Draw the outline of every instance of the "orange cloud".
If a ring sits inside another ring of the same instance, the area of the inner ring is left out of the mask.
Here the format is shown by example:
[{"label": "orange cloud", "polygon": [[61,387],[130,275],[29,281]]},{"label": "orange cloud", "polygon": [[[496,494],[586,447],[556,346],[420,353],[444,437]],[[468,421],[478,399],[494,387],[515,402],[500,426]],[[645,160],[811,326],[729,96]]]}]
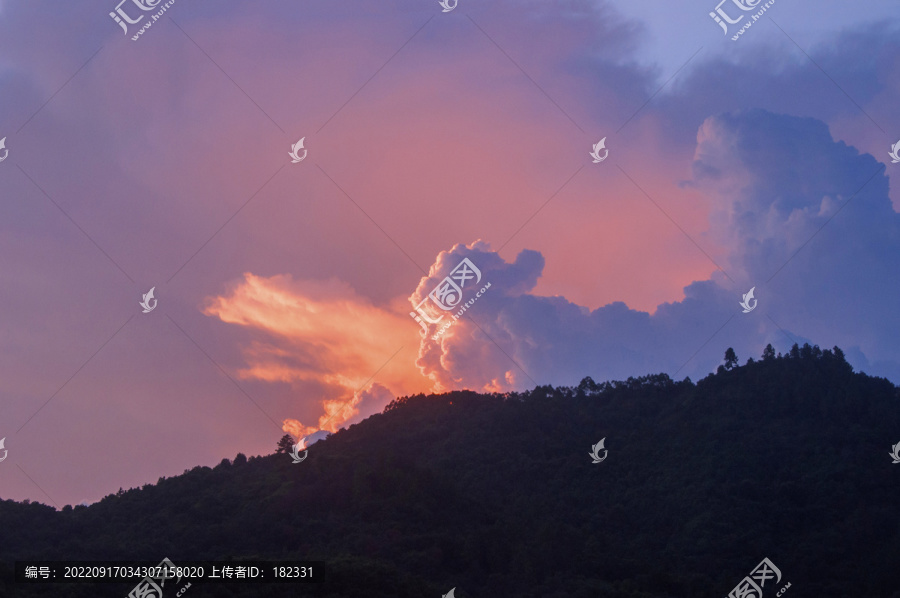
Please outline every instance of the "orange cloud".
[{"label": "orange cloud", "polygon": [[431,384],[419,371],[414,362],[419,340],[418,328],[400,306],[379,307],[359,295],[347,284],[336,280],[320,281],[295,281],[289,274],[266,277],[245,273],[243,280],[228,293],[209,300],[202,313],[260,333],[243,352],[247,366],[237,372],[239,379],[294,384],[316,382],[325,395],[319,398],[323,412],[316,427],[304,424],[296,419],[285,419],[283,429],[297,437],[303,437],[319,429],[334,431],[363,411],[377,412],[394,396],[427,391]]},{"label": "orange cloud", "polygon": [[339,399],[323,401],[324,414],[319,418],[318,426],[307,426],[298,420],[289,418],[283,421],[283,430],[288,433],[298,438],[303,438],[320,430],[334,432],[349,423],[354,423],[382,410],[395,396],[388,388],[375,382],[369,388],[354,394],[350,401]]}]

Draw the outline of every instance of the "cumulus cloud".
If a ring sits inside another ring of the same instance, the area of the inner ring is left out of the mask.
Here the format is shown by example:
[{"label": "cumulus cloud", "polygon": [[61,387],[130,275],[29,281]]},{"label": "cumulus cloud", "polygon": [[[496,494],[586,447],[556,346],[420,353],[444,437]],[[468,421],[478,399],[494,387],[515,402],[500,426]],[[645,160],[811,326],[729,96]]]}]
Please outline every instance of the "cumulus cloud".
[{"label": "cumulus cloud", "polygon": [[[900,323],[890,300],[900,289],[895,272],[900,246],[897,214],[892,210],[882,163],[832,138],[824,122],[757,110],[709,117],[699,131],[692,184],[712,199],[715,207],[707,237],[727,248],[726,273],[687,285],[683,301],[662,304],[651,314],[615,302],[591,311],[562,297],[542,297],[532,293],[545,265],[541,254],[524,250],[513,263],[506,263],[483,242],[457,246],[441,254],[410,300],[416,306],[462,258],[469,258],[493,285],[441,337],[432,336],[442,323],[435,324],[421,340],[418,367],[440,388],[474,387],[490,391],[512,390],[537,382],[571,384],[586,374],[603,380],[658,371],[700,375],[716,367],[723,346],[731,345],[747,356],[757,356],[768,341],[783,347],[793,341],[843,345],[858,367],[897,378],[900,359],[895,341]],[[753,285],[763,304],[758,312],[725,328],[739,310],[738,299]],[[470,302],[472,290],[463,293]]]},{"label": "cumulus cloud", "polygon": [[[898,377],[900,360],[895,341],[900,322],[887,298],[900,291],[893,265],[900,254],[898,220],[890,201],[882,163],[833,138],[822,121],[755,110],[717,115],[706,120],[698,132],[691,185],[715,206],[703,241],[725,248],[724,271],[685,286],[683,300],[660,304],[650,313],[616,301],[592,310],[561,296],[540,296],[535,290],[546,266],[542,253],[525,249],[509,263],[482,240],[441,251],[408,299],[411,315],[419,317],[421,328],[399,307],[373,305],[342,282],[293,281],[288,275],[264,278],[248,274],[230,294],[211,300],[205,313],[264,333],[246,346],[247,367],[238,371],[241,378],[268,381],[317,380],[326,390],[315,426],[286,418],[284,429],[300,438],[318,430],[332,431],[380,410],[395,396],[413,389],[438,391],[465,388],[494,391],[518,390],[538,384],[574,384],[587,374],[601,381],[660,371],[679,376],[701,376],[715,368],[725,347],[733,346],[742,357],[758,356],[767,342],[784,351],[793,341],[845,346],[852,363],[876,374]],[[378,368],[387,345],[419,344],[415,366],[407,362],[363,392],[357,390]],[[753,285],[761,305],[753,314],[742,314],[737,301]]]},{"label": "cumulus cloud", "polygon": [[[468,258],[482,270],[482,282],[492,284],[444,334],[434,338],[442,323],[430,325],[430,334],[422,336],[417,366],[434,382],[437,389],[476,388],[487,391],[507,391],[544,383],[573,384],[586,375],[607,379],[661,370],[673,371],[683,364],[686,349],[694,342],[699,344],[711,321],[727,317],[733,306],[728,306],[728,294],[711,282],[696,283],[687,288],[685,301],[660,306],[654,314],[631,309],[619,301],[591,311],[562,297],[542,297],[532,293],[544,266],[543,257],[535,251],[523,250],[513,263],[506,263],[482,241],[469,245],[458,245],[439,256],[428,277],[423,279],[410,301],[416,306],[462,258]],[[481,286],[477,285],[462,295],[467,303]]]},{"label": "cumulus cloud", "polygon": [[897,378],[900,353],[895,341],[900,331],[900,323],[891,300],[900,290],[900,280],[896,275],[896,263],[900,255],[900,222],[888,195],[890,171],[882,161],[832,138],[827,125],[814,119],[777,115],[761,109],[708,118],[699,132],[694,170],[696,186],[715,199],[712,235],[729,250],[727,270],[737,279],[761,287],[774,303],[771,309],[780,314],[783,324],[803,336],[858,350],[858,364],[872,363],[870,372]]},{"label": "cumulus cloud", "polygon": [[[268,340],[257,338],[245,349],[248,365],[239,376],[269,381],[317,380],[338,390],[321,401],[323,412],[314,426],[289,418],[284,428],[299,438],[319,429],[332,430],[380,410],[393,396],[416,386],[438,391],[465,388],[504,392],[540,384],[575,384],[585,375],[604,380],[662,371],[674,375],[703,375],[716,367],[725,346],[733,346],[742,356],[757,356],[769,341],[783,350],[794,341],[842,345],[853,363],[875,374],[897,376],[900,359],[895,342],[900,322],[888,300],[900,285],[892,272],[900,251],[898,221],[887,193],[887,179],[878,160],[834,139],[821,121],[756,110],[711,116],[698,131],[691,185],[715,205],[705,240],[725,248],[724,271],[684,287],[684,300],[660,304],[652,313],[631,308],[619,301],[592,310],[560,296],[541,296],[534,292],[546,264],[543,255],[523,249],[512,263],[506,261],[483,240],[442,251],[408,299],[412,315],[420,317],[421,327],[395,306],[376,307],[339,282],[296,282],[285,276],[262,278],[248,274],[230,295],[212,300],[205,313],[268,333]],[[382,355],[386,337],[398,346],[419,332],[416,369],[406,365],[363,392],[355,391],[379,366],[372,352]],[[761,307],[750,315],[740,313],[739,298],[753,285]]]}]

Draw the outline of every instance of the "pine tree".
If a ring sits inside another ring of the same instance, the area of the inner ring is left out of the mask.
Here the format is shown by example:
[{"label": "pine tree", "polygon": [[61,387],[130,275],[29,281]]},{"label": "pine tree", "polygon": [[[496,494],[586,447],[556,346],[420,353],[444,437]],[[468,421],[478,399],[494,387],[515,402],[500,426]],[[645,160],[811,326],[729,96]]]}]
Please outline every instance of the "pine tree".
[{"label": "pine tree", "polygon": [[276,453],[289,453],[292,451],[294,443],[291,435],[286,434],[278,441],[277,446]]},{"label": "pine tree", "polygon": [[735,351],[730,346],[725,353],[725,361],[724,366],[726,370],[731,370],[737,366],[738,360]]}]

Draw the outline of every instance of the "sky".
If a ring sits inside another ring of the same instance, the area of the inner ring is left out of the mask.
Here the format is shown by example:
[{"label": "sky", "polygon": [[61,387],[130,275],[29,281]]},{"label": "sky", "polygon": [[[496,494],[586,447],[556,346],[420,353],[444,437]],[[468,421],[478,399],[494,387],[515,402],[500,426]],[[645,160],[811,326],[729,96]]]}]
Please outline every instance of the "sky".
[{"label": "sky", "polygon": [[726,34],[710,15],[717,2],[461,1],[445,13],[437,1],[305,3],[86,0],[49,7],[22,0],[0,2],[0,227],[0,499],[34,500],[62,508],[242,454],[269,455],[285,432],[298,440],[318,430],[337,431],[382,410],[395,396],[463,389],[498,393],[658,373],[697,380],[715,370],[730,346],[742,360],[759,357],[768,342],[783,353],[795,342],[841,347],[855,369],[900,382],[900,315],[892,304],[900,289],[900,189],[891,183],[900,168],[888,154],[900,138],[900,4],[872,0],[863,11],[841,3],[728,0],[719,7],[733,21]]}]

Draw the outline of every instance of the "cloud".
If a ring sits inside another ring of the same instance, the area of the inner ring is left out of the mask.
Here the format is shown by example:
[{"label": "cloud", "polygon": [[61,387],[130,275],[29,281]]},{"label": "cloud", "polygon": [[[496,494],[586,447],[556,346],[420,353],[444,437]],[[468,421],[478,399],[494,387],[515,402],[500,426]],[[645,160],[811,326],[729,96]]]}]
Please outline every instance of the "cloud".
[{"label": "cloud", "polygon": [[[229,292],[209,299],[203,312],[226,323],[239,326],[251,332],[251,339],[242,351],[246,365],[237,369],[238,379],[287,384],[296,389],[315,390],[322,413],[317,418],[317,426],[305,425],[293,418],[285,419],[284,429],[298,438],[318,430],[335,431],[355,417],[373,413],[398,394],[422,391],[427,387],[409,360],[390,358],[404,346],[415,346],[415,327],[411,319],[394,309],[378,307],[359,295],[347,284],[336,280],[318,281],[296,281],[289,275],[262,277],[247,273]],[[376,373],[380,382],[369,385]]]},{"label": "cloud", "polygon": [[[733,346],[741,356],[757,356],[768,342],[785,349],[794,341],[844,345],[853,363],[881,375],[897,375],[900,358],[894,340],[900,331],[900,320],[884,297],[900,292],[900,284],[891,273],[900,254],[898,217],[892,208],[882,163],[833,138],[822,121],[750,110],[709,117],[698,130],[691,185],[715,207],[704,239],[724,248],[723,272],[685,286],[683,300],[662,303],[652,312],[633,309],[618,300],[592,310],[561,296],[541,296],[535,291],[546,264],[542,253],[525,249],[508,263],[483,240],[440,252],[407,301],[427,326],[427,334],[419,327],[418,380],[409,367],[401,367],[402,376],[359,394],[351,390],[378,366],[367,354],[393,334],[396,343],[408,341],[416,326],[394,306],[375,307],[338,281],[297,283],[282,275],[265,279],[248,274],[231,296],[214,300],[206,312],[227,322],[254,327],[291,342],[253,341],[244,352],[250,366],[240,371],[241,377],[272,381],[315,379],[343,390],[324,401],[317,427],[290,420],[284,428],[301,437],[317,429],[332,429],[364,414],[366,404],[383,407],[396,389],[425,385],[436,391],[464,388],[503,392],[541,384],[576,384],[585,374],[603,380],[662,371],[674,375],[702,375],[717,367],[725,346]],[[754,285],[760,308],[751,316],[740,313],[738,301]],[[451,276],[466,258],[473,267],[465,278]],[[448,275],[458,287],[447,286]]]},{"label": "cloud", "polygon": [[900,291],[895,265],[900,257],[900,220],[889,198],[889,175],[894,172],[884,156],[874,157],[833,139],[827,126],[819,120],[774,114],[760,109],[710,117],[700,130],[694,168],[696,186],[714,199],[713,230],[709,233],[728,249],[726,270],[741,283],[757,285],[769,298],[771,314],[777,313],[780,323],[803,336],[850,348],[855,347],[872,363],[870,372],[897,378],[900,352],[895,340],[900,334],[900,322],[892,300]]},{"label": "cloud", "polygon": [[319,417],[318,427],[305,425],[297,419],[290,418],[283,420],[283,427],[284,431],[298,438],[310,436],[307,447],[323,438],[329,433],[356,423],[376,413],[380,413],[395,397],[395,393],[380,383],[374,383],[363,391],[355,393],[350,399],[335,399],[322,401],[324,413]]},{"label": "cloud", "polygon": [[[870,373],[898,377],[900,358],[895,340],[900,332],[900,320],[889,297],[898,296],[900,283],[894,274],[900,254],[898,216],[892,209],[882,163],[833,138],[823,122],[754,110],[710,117],[699,130],[692,185],[710,198],[715,208],[707,236],[727,249],[726,273],[687,285],[683,301],[662,303],[652,314],[614,302],[591,311],[562,297],[542,297],[533,293],[545,263],[540,253],[524,250],[513,263],[506,263],[482,241],[443,252],[410,300],[415,305],[464,257],[475,263],[492,286],[441,338],[422,337],[417,365],[440,388],[473,387],[488,391],[514,390],[533,383],[572,384],[586,374],[603,380],[659,371],[700,375],[716,367],[723,346],[733,345],[743,355],[759,355],[766,342],[784,346],[795,340],[843,345],[858,366],[871,367]],[[761,308],[751,319],[733,320],[741,294],[755,284]],[[723,329],[706,352],[696,354]]]},{"label": "cloud", "polygon": [[602,379],[621,378],[648,371],[675,370],[691,341],[702,342],[703,327],[696,326],[698,320],[706,322],[717,317],[728,318],[727,294],[711,282],[696,283],[685,289],[687,296],[683,302],[661,305],[653,315],[629,308],[622,302],[615,302],[592,311],[561,297],[543,297],[532,293],[545,264],[539,252],[527,250],[521,252],[513,263],[506,263],[482,241],[468,245],[458,245],[439,256],[428,278],[424,279],[410,300],[415,305],[465,256],[482,270],[482,281],[462,296],[467,302],[486,281],[492,285],[441,337],[432,338],[441,323],[431,326],[431,334],[421,339],[418,366],[440,389],[476,388],[486,391],[507,391],[545,383],[573,384],[588,374]]}]

